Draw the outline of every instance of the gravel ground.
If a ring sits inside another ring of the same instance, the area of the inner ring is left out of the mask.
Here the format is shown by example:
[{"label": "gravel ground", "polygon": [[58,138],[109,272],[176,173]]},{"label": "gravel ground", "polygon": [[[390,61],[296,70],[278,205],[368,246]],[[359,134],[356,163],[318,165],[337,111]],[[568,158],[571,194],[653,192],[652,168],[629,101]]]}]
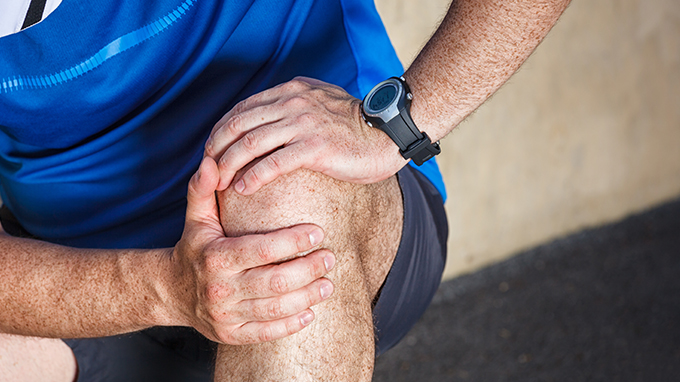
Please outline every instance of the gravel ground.
[{"label": "gravel ground", "polygon": [[400,344],[377,360],[374,381],[680,381],[680,199],[644,213],[630,217],[618,223],[584,231],[536,248],[470,275],[463,276],[442,284],[426,314]]}]

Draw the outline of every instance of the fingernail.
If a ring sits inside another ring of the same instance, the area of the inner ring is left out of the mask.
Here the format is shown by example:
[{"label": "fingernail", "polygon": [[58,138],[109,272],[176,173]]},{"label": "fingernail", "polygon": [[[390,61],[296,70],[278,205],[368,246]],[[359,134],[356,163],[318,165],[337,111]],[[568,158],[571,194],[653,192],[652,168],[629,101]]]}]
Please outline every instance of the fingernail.
[{"label": "fingernail", "polygon": [[334,256],[330,255],[328,255],[324,257],[324,262],[326,270],[329,271],[332,269],[335,263],[335,261]]},{"label": "fingernail", "polygon": [[235,190],[240,193],[244,191],[245,187],[245,184],[243,180],[239,180],[236,184],[235,186]]},{"label": "fingernail", "polygon": [[320,243],[323,239],[323,232],[319,229],[314,229],[309,235],[309,239],[312,246],[315,246]]},{"label": "fingernail", "polygon": [[300,318],[300,323],[304,326],[306,326],[313,321],[313,315],[309,312],[305,312]]},{"label": "fingernail", "polygon": [[324,283],[320,288],[320,292],[322,299],[325,299],[331,295],[332,291],[332,287],[330,283]]}]

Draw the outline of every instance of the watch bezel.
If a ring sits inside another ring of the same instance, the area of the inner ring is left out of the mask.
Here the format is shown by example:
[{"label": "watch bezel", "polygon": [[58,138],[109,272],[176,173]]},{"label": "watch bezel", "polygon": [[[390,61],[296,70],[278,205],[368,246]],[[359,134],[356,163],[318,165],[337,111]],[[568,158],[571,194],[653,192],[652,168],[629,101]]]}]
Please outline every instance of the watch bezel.
[{"label": "watch bezel", "polygon": [[[403,85],[397,78],[390,78],[381,82],[372,89],[364,99],[362,104],[363,110],[366,116],[379,119],[384,123],[385,123],[398,116],[405,105],[403,101],[407,98],[404,94],[405,90]],[[370,108],[370,102],[377,92],[383,89],[386,86],[395,86],[397,90],[394,97],[386,107],[378,110],[374,110]]]}]

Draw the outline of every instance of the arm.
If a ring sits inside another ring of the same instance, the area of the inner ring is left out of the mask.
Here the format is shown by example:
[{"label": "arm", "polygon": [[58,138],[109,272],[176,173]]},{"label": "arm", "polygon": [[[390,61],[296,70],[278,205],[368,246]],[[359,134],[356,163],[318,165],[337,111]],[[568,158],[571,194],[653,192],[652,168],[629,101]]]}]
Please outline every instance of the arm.
[{"label": "arm", "polygon": [[154,273],[169,273],[169,251],[146,251],[80,250],[27,239],[13,238],[3,232],[0,239],[0,281],[0,306],[0,332],[45,337],[67,338],[112,335],[142,329],[168,318],[162,310],[163,292],[161,282]]},{"label": "arm", "polygon": [[[189,185],[187,215],[183,237],[175,248],[152,250],[87,250],[70,248],[32,240],[13,238],[2,232],[0,238],[0,332],[32,336],[66,338],[105,336],[138,330],[157,325],[192,326],[214,341],[236,344],[258,342],[263,334],[279,338],[299,331],[313,319],[313,313],[308,308],[324,299],[320,293],[321,286],[331,284],[327,279],[319,279],[334,262],[333,255],[325,249],[278,265],[267,265],[297,253],[316,248],[324,236],[318,227],[306,224],[265,234],[226,238],[220,224],[214,191],[219,179],[215,162],[205,160]],[[268,308],[273,305],[282,308],[277,311]]]},{"label": "arm", "polygon": [[[367,127],[360,117],[359,101],[332,86],[308,79],[298,79],[255,95],[236,106],[216,125],[206,146],[206,153],[219,161],[221,180],[219,188],[224,189],[234,180],[236,190],[244,194],[251,194],[278,176],[302,167],[311,169],[342,180],[360,183],[376,182],[392,175],[407,163],[400,155],[397,146],[380,130]],[[567,6],[570,0],[454,0],[440,27],[404,75],[414,95],[411,112],[416,125],[434,140],[443,138],[496,91],[521,65],[545,36]],[[265,157],[238,178],[234,179],[235,172],[259,156]]]},{"label": "arm", "polygon": [[547,34],[569,4],[570,0],[523,1],[519,0],[454,0],[441,25],[420,53],[404,75],[415,97],[412,104],[411,114],[418,127],[435,140],[443,138],[493,94],[514,74]]}]

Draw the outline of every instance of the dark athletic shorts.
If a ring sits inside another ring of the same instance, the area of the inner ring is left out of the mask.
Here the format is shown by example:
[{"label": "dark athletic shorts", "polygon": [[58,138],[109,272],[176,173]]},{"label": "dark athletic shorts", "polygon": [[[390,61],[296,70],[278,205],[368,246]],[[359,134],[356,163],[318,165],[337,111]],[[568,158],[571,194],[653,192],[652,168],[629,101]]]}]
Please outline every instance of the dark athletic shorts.
[{"label": "dark athletic shorts", "polygon": [[[376,355],[381,354],[396,344],[410,329],[423,314],[439,285],[445,262],[448,227],[441,196],[429,181],[408,165],[397,174],[404,201],[404,223],[402,237],[394,263],[375,301],[374,316],[376,335]],[[78,382],[136,382],[212,381],[213,367],[217,346],[191,328],[177,327],[156,327],[139,332],[111,337],[87,339],[64,339],[75,353],[79,368]],[[3,207],[0,216],[4,229],[11,235],[29,237],[32,236],[22,229],[7,208]]]}]

